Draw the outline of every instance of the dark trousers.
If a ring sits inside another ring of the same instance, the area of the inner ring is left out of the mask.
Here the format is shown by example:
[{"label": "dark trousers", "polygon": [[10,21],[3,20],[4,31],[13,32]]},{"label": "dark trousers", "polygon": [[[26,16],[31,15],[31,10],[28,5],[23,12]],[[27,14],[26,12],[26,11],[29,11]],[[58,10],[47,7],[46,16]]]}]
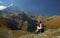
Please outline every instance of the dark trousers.
[{"label": "dark trousers", "polygon": [[38,34],[45,32],[44,31],[44,29],[40,29],[35,33]]}]

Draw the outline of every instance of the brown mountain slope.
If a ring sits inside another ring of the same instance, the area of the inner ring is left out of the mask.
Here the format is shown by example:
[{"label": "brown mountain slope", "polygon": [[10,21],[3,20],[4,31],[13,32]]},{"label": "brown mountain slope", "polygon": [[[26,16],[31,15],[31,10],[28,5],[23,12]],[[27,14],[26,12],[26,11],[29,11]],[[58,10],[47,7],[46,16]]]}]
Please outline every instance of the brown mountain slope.
[{"label": "brown mountain slope", "polygon": [[46,28],[55,29],[60,28],[60,16],[53,16],[48,18],[51,19],[45,22]]},{"label": "brown mountain slope", "polygon": [[8,24],[7,22],[4,18],[0,18],[0,31],[8,30],[8,26],[7,28]]}]

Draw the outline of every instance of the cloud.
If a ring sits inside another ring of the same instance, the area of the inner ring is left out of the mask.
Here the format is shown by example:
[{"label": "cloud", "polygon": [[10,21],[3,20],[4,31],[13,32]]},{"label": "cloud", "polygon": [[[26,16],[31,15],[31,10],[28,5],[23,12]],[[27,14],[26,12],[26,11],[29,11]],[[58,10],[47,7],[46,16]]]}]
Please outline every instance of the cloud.
[{"label": "cloud", "polygon": [[6,6],[0,6],[0,10],[3,10],[7,8]]}]

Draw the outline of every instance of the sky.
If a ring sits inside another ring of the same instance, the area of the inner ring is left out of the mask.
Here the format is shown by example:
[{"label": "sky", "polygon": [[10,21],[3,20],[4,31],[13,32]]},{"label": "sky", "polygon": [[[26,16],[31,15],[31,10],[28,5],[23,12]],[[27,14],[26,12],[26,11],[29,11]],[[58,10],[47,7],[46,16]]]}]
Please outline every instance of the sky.
[{"label": "sky", "polygon": [[56,15],[60,15],[60,0],[0,0],[0,6],[3,5],[7,7],[11,4],[13,3],[19,10],[21,9],[29,11],[33,13],[34,14],[47,16]]}]

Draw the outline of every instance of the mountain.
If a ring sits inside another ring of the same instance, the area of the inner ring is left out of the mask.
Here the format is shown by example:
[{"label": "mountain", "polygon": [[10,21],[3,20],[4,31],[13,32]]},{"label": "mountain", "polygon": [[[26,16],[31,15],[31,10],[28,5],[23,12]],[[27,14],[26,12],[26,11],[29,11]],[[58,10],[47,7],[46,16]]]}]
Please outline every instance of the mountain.
[{"label": "mountain", "polygon": [[[43,17],[43,16],[38,16],[37,19],[34,20],[42,20],[46,26],[45,29],[47,28],[47,30],[46,29],[45,32],[38,35],[38,36],[35,34],[35,31],[36,29],[34,25],[34,22],[32,18],[30,18],[30,15],[27,15],[24,11],[20,11],[19,13],[13,13],[13,14],[11,14],[8,16],[8,18],[5,17],[5,18],[0,18],[0,30],[4,32],[0,32],[0,34],[1,36],[0,37],[2,37],[2,36],[5,37],[6,34],[6,37],[7,37],[7,34],[8,36],[12,37],[12,38],[15,37],[16,38],[18,37],[18,38],[23,38],[24,37],[27,38],[27,37],[30,38],[31,37],[31,38],[38,37],[38,38],[57,38],[57,37],[60,38],[60,21],[59,20],[60,20],[60,16],[50,16],[50,17]],[[17,20],[16,18],[18,18]],[[7,32],[5,32],[7,30]],[[21,16],[21,19],[20,16]],[[9,35],[8,35],[9,32]],[[11,29],[13,29],[11,30]],[[32,30],[34,30],[32,31]],[[34,32],[32,33],[32,32]]]},{"label": "mountain", "polygon": [[[2,14],[2,16],[1,17],[5,18],[5,19],[7,19],[8,21],[10,20],[9,24],[13,24],[14,25],[17,22],[19,24],[16,25],[18,29],[19,28],[19,29],[23,29],[24,30],[23,28],[26,27],[25,29],[27,29],[28,31],[33,31],[33,28],[35,30],[36,27],[35,26],[33,26],[35,24],[34,21],[32,20],[31,16],[33,16],[33,14],[31,14],[30,12],[24,10],[23,11],[15,12],[10,14],[5,13],[5,14]],[[28,23],[24,22],[27,21]],[[20,22],[22,20],[22,22]],[[27,27],[25,25],[27,25]],[[15,21],[17,21],[15,22]],[[28,24],[28,23],[30,23]],[[24,25],[24,24],[26,24]],[[20,27],[20,26],[22,26]],[[9,20],[8,19],[9,19]],[[23,25],[22,25],[23,24]],[[27,25],[28,24],[28,25]],[[29,24],[30,24],[30,25]],[[14,26],[15,27],[15,26]],[[18,27],[19,26],[19,27]],[[27,28],[28,28],[28,29]]]},{"label": "mountain", "polygon": [[19,11],[18,10],[18,9],[14,4],[10,4],[8,7],[4,6],[0,6],[0,15],[4,13],[9,14],[15,12]]}]

